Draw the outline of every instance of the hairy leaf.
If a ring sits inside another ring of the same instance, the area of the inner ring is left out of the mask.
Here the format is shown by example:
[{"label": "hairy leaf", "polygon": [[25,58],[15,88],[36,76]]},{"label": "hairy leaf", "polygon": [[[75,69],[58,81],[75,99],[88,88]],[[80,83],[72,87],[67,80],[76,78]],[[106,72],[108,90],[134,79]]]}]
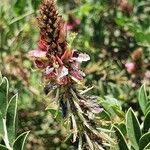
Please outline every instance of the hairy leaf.
[{"label": "hairy leaf", "polygon": [[0,144],[0,150],[10,150],[8,148],[3,145]]},{"label": "hairy leaf", "polygon": [[6,112],[8,101],[8,91],[9,85],[8,81],[6,77],[5,76],[2,80],[2,82],[0,84],[0,110],[2,114],[3,118],[7,117],[6,116]]},{"label": "hairy leaf", "polygon": [[18,136],[13,145],[13,150],[25,150],[25,146],[28,134],[29,134],[29,131],[25,132]]},{"label": "hairy leaf", "polygon": [[1,112],[0,113],[0,136],[1,138],[4,134],[4,131],[3,120]]},{"label": "hairy leaf", "polygon": [[145,134],[140,138],[139,144],[140,150],[143,150],[149,143],[150,145],[150,132],[149,132]]},{"label": "hairy leaf", "polygon": [[133,108],[130,108],[127,113],[126,118],[126,125],[128,137],[131,143],[131,144],[134,148],[134,149],[138,150],[139,149],[139,145],[138,145],[140,137],[141,137],[141,134],[140,125],[132,109]]},{"label": "hairy leaf", "polygon": [[128,146],[127,145],[126,141],[123,135],[118,127],[114,126],[113,128],[115,132],[113,133],[115,134],[113,134],[117,141],[115,146],[110,148],[112,149],[110,150],[129,150]]},{"label": "hairy leaf", "polygon": [[143,113],[145,114],[146,113],[146,109],[148,102],[147,93],[146,95],[145,85],[142,85],[139,91],[138,99],[139,103],[140,106]]},{"label": "hairy leaf", "polygon": [[17,106],[18,94],[17,94],[13,96],[10,101],[8,107],[7,112],[6,123],[8,134],[8,136],[10,143],[13,143],[14,139],[15,141],[16,133],[16,129],[17,115]]},{"label": "hairy leaf", "polygon": [[144,120],[143,131],[145,133],[149,131],[150,127],[150,111],[149,111],[146,116]]},{"label": "hairy leaf", "polygon": [[143,149],[146,150],[150,150],[150,143]]}]

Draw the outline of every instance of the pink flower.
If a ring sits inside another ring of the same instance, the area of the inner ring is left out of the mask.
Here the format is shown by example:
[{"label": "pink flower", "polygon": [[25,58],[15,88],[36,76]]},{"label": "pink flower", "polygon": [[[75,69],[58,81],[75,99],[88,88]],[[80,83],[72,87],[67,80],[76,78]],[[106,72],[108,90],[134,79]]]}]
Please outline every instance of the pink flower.
[{"label": "pink flower", "polygon": [[84,53],[79,53],[76,51],[75,50],[71,59],[76,61],[77,62],[81,63],[81,62],[90,60],[90,59],[89,55],[88,55]]},{"label": "pink flower", "polygon": [[145,73],[145,77],[146,79],[150,79],[150,71],[146,71]]},{"label": "pink flower", "polygon": [[78,19],[74,19],[76,20],[73,20],[67,24],[67,29],[68,31],[73,30],[74,30],[79,26],[81,21]]},{"label": "pink flower", "polygon": [[46,67],[46,63],[44,61],[40,60],[36,59],[38,60],[35,60],[35,64],[38,68],[43,69]]},{"label": "pink flower", "polygon": [[68,75],[68,69],[64,66],[59,67],[56,71],[57,77],[57,79],[60,79]]},{"label": "pink flower", "polygon": [[64,52],[64,54],[60,57],[52,55],[53,56],[47,57],[47,51],[44,51],[40,49],[41,50],[34,50],[28,53],[30,54],[30,55],[35,61],[36,66],[41,69],[44,69],[44,75],[47,80],[51,80],[56,82],[57,84],[61,85],[65,85],[71,83],[71,80],[73,80],[77,82],[77,83],[82,80],[85,75],[80,69],[79,66],[80,63],[84,61],[88,61],[90,59],[89,55],[88,55],[84,53],[80,53],[75,50],[71,51],[68,50]]},{"label": "pink flower", "polygon": [[42,59],[46,58],[46,54],[47,52],[46,51],[38,50],[33,50],[29,52],[29,55],[34,58],[38,58]]},{"label": "pink flower", "polygon": [[46,40],[45,40],[42,36],[38,42],[38,45],[39,49],[43,51],[47,51],[47,46],[48,48]]},{"label": "pink flower", "polygon": [[136,64],[132,62],[128,62],[130,63],[126,63],[125,66],[127,70],[128,73],[133,74],[136,72]]}]

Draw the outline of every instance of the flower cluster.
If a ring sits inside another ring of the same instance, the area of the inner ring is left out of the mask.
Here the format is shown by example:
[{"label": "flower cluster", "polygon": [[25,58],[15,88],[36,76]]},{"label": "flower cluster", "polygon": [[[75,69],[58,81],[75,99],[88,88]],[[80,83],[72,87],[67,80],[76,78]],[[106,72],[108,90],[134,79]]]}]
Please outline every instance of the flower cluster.
[{"label": "flower cluster", "polygon": [[129,63],[128,61],[125,65],[125,67],[127,71],[131,76],[132,82],[136,84],[137,86],[138,84],[141,85],[143,79],[148,80],[149,80],[150,76],[150,71],[148,70],[148,66],[150,66],[146,63],[144,61],[143,49],[141,48],[140,48],[136,49],[136,50],[132,52],[131,57],[131,59]]},{"label": "flower cluster", "polygon": [[36,66],[41,69],[43,69],[45,78],[60,85],[65,85],[71,83],[72,81],[73,80],[77,82],[81,81],[85,75],[79,68],[79,65],[81,62],[89,60],[90,58],[87,54],[79,53],[76,50],[72,51],[66,50],[62,56],[60,57],[56,55],[51,55],[51,57],[47,57],[48,50],[47,52],[47,50],[37,49],[39,50],[34,50],[30,52],[30,56],[34,58]]},{"label": "flower cluster", "polygon": [[40,29],[40,38],[38,44],[38,49],[30,51],[29,55],[33,58],[36,66],[42,71],[45,78],[47,82],[44,88],[45,94],[48,94],[51,90],[54,95],[55,99],[62,113],[63,118],[69,119],[70,125],[70,130],[75,130],[73,134],[73,142],[78,141],[75,139],[84,139],[83,146],[87,144],[90,139],[93,144],[93,148],[98,142],[99,147],[103,147],[103,141],[111,141],[107,135],[103,134],[105,137],[100,136],[96,127],[97,123],[95,122],[96,118],[95,115],[101,112],[102,108],[97,103],[96,97],[92,96],[87,96],[80,93],[76,88],[75,83],[80,83],[85,75],[80,68],[80,63],[90,60],[90,56],[84,53],[80,53],[74,49],[70,49],[67,43],[66,36],[65,36],[68,29],[65,29],[66,26],[61,16],[58,15],[54,0],[43,0],[40,9],[40,16],[38,17],[38,21]]},{"label": "flower cluster", "polygon": [[38,18],[39,26],[41,31],[40,34],[40,39],[38,43],[38,49],[36,50],[30,51],[30,55],[34,60],[36,66],[43,71],[45,78],[49,81],[56,83],[60,85],[64,85],[71,84],[73,80],[77,82],[81,81],[85,75],[80,69],[80,63],[84,61],[87,61],[91,58],[86,54],[80,53],[76,50],[72,50],[68,49],[67,42],[65,36],[67,31],[65,29],[65,24],[60,15],[59,17],[53,0],[44,0],[40,8],[40,14],[41,14]]}]

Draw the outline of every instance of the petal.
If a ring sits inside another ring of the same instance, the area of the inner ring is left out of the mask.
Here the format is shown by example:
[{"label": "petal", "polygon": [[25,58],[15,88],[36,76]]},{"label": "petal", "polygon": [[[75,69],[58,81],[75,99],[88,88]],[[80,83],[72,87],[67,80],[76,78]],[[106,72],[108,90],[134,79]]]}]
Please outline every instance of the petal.
[{"label": "petal", "polygon": [[42,61],[38,60],[35,60],[35,64],[37,67],[42,69],[45,68],[46,64]]},{"label": "petal", "polygon": [[47,46],[48,48],[47,43],[42,36],[38,43],[38,45],[39,49],[43,51],[47,51]]},{"label": "petal", "polygon": [[46,68],[45,74],[46,72],[46,75],[51,74],[54,70],[54,68],[49,66]]},{"label": "petal", "polygon": [[29,52],[29,54],[31,57],[38,58],[46,58],[46,53],[48,52],[45,51],[37,50],[33,50]]},{"label": "petal", "polygon": [[79,57],[72,57],[72,60],[74,60],[80,63],[84,61],[86,61],[90,60],[90,59],[89,55],[88,55],[84,53],[81,53],[77,56]]},{"label": "petal", "polygon": [[80,25],[81,21],[80,19],[76,19],[75,21],[76,25]]},{"label": "petal", "polygon": [[99,113],[103,111],[103,108],[100,108],[99,106],[97,107],[96,107],[90,110],[94,113]]},{"label": "petal", "polygon": [[66,50],[62,56],[61,58],[62,62],[64,60],[69,60],[72,56],[72,52],[68,50]]},{"label": "petal", "polygon": [[68,77],[66,75],[65,77],[57,79],[57,83],[60,85],[67,85],[69,82],[70,81]]},{"label": "petal", "polygon": [[68,76],[68,69],[64,66],[63,66],[57,69],[57,78],[59,79],[65,77],[67,74]]},{"label": "petal", "polygon": [[150,71],[146,71],[145,73],[145,77],[146,79],[150,79]]},{"label": "petal", "polygon": [[126,62],[125,66],[127,70],[127,72],[132,74],[133,73],[136,71],[136,67],[135,63],[131,62],[127,63]]},{"label": "petal", "polygon": [[73,70],[71,71],[70,72],[71,76],[78,80],[83,80],[83,77],[80,71]]}]

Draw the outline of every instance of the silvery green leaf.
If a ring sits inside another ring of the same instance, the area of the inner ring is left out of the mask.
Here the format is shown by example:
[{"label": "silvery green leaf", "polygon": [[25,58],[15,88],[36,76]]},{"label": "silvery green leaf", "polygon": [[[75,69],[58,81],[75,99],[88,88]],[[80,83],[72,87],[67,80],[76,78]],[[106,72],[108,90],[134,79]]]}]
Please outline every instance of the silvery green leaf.
[{"label": "silvery green leaf", "polygon": [[3,119],[1,111],[0,114],[0,137],[3,137],[4,135],[4,130]]},{"label": "silvery green leaf", "polygon": [[126,125],[128,137],[131,143],[131,144],[134,148],[134,149],[138,150],[139,148],[139,140],[141,136],[140,124],[139,124],[138,120],[133,111],[131,107],[127,112],[126,119]]},{"label": "silvery green leaf", "polygon": [[146,112],[146,108],[148,103],[148,99],[145,88],[145,85],[142,85],[139,91],[138,99],[139,103],[140,106],[143,113],[145,114]]},{"label": "silvery green leaf", "polygon": [[29,131],[28,131],[26,132],[25,132],[18,136],[16,140],[14,141],[13,146],[13,150],[25,150],[25,146],[27,138],[28,134],[29,136]]},{"label": "silvery green leaf", "polygon": [[145,117],[143,127],[143,132],[145,133],[149,131],[150,129],[150,110]]},{"label": "silvery green leaf", "polygon": [[150,132],[149,132],[145,134],[140,138],[139,143],[139,149],[142,150],[149,144],[150,144]]},{"label": "silvery green leaf", "polygon": [[114,133],[113,135],[114,137],[117,141],[115,145],[111,147],[111,150],[129,150],[127,143],[125,139],[125,138],[122,133],[118,127],[114,126],[113,128],[115,132]]},{"label": "silvery green leaf", "polygon": [[6,116],[6,112],[8,101],[8,95],[9,83],[6,77],[3,77],[1,82],[0,85],[0,110],[2,114],[3,118],[7,117]]},{"label": "silvery green leaf", "polygon": [[0,150],[10,150],[8,148],[3,145],[0,144]]},{"label": "silvery green leaf", "polygon": [[17,116],[17,106],[18,94],[17,94],[13,96],[10,101],[8,105],[7,113],[6,118],[6,123],[8,135],[9,141],[11,143],[13,143],[15,139],[16,135]]}]

